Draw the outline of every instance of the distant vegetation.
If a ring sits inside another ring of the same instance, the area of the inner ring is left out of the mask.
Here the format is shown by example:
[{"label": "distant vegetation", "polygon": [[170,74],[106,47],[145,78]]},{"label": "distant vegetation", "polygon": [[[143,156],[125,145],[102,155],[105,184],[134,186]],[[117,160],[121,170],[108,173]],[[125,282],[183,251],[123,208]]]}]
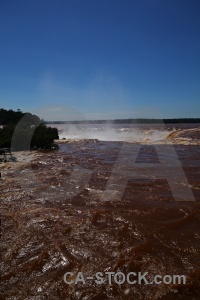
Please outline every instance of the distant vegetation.
[{"label": "distant vegetation", "polygon": [[11,119],[14,124],[18,123],[20,119],[24,116],[24,113],[23,113],[19,110],[16,112],[12,110],[9,110],[3,109],[1,107],[0,112],[0,125],[6,125],[10,123],[11,121]]},{"label": "distant vegetation", "polygon": [[200,123],[200,118],[184,118],[164,119],[150,119],[141,118],[137,119],[125,119],[105,120],[94,120],[74,121],[52,121],[50,122],[46,121],[45,124],[150,124],[169,123]]},{"label": "distant vegetation", "polygon": [[0,148],[11,148],[11,140],[12,142],[12,147],[14,147],[14,150],[26,150],[32,148],[36,149],[40,148],[43,149],[47,149],[58,148],[54,144],[54,140],[59,138],[57,129],[55,128],[47,127],[41,119],[37,116],[30,113],[24,113],[19,110],[17,111],[2,109],[0,109]]}]

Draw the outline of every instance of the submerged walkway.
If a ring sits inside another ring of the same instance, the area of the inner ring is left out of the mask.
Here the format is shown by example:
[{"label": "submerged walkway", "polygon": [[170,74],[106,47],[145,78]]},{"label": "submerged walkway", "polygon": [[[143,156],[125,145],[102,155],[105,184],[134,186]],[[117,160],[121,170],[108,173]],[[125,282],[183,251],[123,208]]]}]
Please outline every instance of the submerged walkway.
[{"label": "submerged walkway", "polygon": [[14,161],[16,160],[15,156],[13,156],[11,152],[11,148],[0,148],[0,162],[7,162]]}]

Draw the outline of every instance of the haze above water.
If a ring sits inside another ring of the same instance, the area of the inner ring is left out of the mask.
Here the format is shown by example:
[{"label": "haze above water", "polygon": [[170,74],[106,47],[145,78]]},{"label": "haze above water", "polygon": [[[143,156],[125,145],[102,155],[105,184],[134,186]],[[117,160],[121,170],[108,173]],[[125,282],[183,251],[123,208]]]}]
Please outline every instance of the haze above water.
[{"label": "haze above water", "polygon": [[191,140],[190,134],[195,130],[199,131],[199,124],[51,124],[52,127],[58,128],[59,134],[59,139],[73,140],[92,139],[97,139],[101,141],[118,141],[142,143],[160,143],[158,142],[166,143],[171,142],[171,136],[175,138],[179,136],[179,143],[180,141],[180,133],[189,133],[185,141]]}]

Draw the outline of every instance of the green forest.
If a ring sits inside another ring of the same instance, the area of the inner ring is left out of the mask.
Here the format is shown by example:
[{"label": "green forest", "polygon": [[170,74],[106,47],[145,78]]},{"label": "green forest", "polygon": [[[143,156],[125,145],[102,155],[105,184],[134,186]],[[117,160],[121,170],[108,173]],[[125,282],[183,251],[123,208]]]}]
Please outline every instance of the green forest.
[{"label": "green forest", "polygon": [[2,108],[0,110],[0,148],[13,148],[13,150],[18,150],[41,149],[54,149],[59,147],[54,144],[54,140],[59,138],[57,129],[55,128],[47,127],[41,119],[37,116],[30,113],[24,113],[19,110],[15,111],[11,110],[7,110]]},{"label": "green forest", "polygon": [[54,121],[44,122],[47,124],[164,124],[171,124],[190,123],[200,123],[200,118],[182,118],[162,119],[153,119],[140,118],[136,119],[123,119],[103,120],[93,120],[73,121]]}]

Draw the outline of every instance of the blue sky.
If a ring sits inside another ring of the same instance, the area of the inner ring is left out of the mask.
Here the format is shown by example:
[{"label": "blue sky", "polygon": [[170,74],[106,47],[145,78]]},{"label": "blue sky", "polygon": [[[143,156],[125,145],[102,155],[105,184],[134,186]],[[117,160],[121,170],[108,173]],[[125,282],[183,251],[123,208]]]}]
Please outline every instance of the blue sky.
[{"label": "blue sky", "polygon": [[0,0],[0,107],[36,112],[45,119],[105,119],[145,117],[166,118],[177,117],[200,117],[200,0],[140,0],[136,1],[120,0],[28,0]]}]

